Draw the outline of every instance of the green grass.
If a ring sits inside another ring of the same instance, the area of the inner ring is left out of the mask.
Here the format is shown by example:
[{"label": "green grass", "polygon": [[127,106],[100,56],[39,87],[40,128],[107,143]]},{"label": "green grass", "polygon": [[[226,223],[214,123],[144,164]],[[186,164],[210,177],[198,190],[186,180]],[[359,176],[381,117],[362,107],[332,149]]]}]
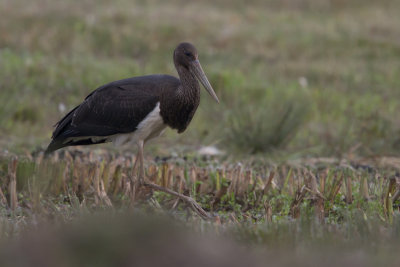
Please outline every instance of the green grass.
[{"label": "green grass", "polygon": [[[204,94],[199,111],[186,134],[180,137],[170,132],[161,144],[170,144],[176,141],[187,145],[210,144],[215,143],[228,150],[235,148],[221,142],[232,125],[228,118],[230,113],[248,109],[263,110],[279,118],[281,109],[267,110],[258,100],[258,92],[265,92],[260,98],[268,98],[272,92],[277,96],[276,105],[287,105],[286,91],[295,88],[300,78],[307,81],[307,97],[299,97],[299,105],[307,105],[311,110],[309,118],[293,130],[296,135],[286,141],[279,150],[291,153],[301,151],[318,155],[344,155],[355,146],[359,155],[398,154],[400,124],[397,118],[400,109],[398,104],[400,80],[400,50],[397,38],[397,31],[400,21],[395,12],[399,7],[397,1],[388,0],[378,3],[371,1],[359,5],[337,1],[304,1],[295,3],[267,1],[255,1],[247,5],[240,2],[215,4],[208,1],[184,5],[180,1],[147,3],[120,0],[116,3],[87,1],[83,3],[71,1],[64,3],[47,2],[44,7],[22,1],[2,1],[1,7],[5,15],[0,18],[0,61],[1,99],[0,120],[2,146],[13,151],[29,150],[37,146],[44,147],[48,141],[52,126],[65,112],[58,111],[59,104],[64,103],[68,110],[78,104],[90,91],[107,82],[121,78],[152,73],[175,73],[171,58],[174,47],[181,41],[191,41],[198,47],[202,64],[224,105],[217,106]],[[281,135],[264,127],[267,135]],[[31,137],[26,138],[25,129],[32,131]],[[231,103],[242,103],[242,107],[232,107]],[[268,124],[255,116],[259,124]]]}]

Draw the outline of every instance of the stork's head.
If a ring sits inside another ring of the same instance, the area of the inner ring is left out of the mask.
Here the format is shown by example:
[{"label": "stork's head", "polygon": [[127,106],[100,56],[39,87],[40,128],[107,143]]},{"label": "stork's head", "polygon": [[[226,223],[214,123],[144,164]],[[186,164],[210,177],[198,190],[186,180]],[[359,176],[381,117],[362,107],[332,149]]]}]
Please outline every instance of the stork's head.
[{"label": "stork's head", "polygon": [[197,50],[192,44],[184,42],[185,43],[180,43],[177,47],[174,52],[174,61],[176,66],[179,65],[185,67],[193,76],[199,80],[206,90],[214,99],[219,104],[219,100],[215,93],[204,72],[199,62]]}]

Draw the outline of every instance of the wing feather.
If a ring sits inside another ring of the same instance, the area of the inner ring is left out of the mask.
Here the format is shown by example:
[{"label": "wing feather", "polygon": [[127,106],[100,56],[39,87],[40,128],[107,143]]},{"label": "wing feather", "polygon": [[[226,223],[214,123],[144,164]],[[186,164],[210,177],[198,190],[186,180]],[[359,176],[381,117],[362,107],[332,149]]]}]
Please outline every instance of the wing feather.
[{"label": "wing feather", "polygon": [[[160,100],[161,95],[164,88],[174,88],[179,86],[180,82],[177,78],[167,75],[150,75],[116,81],[102,86],[97,89],[88,95],[83,102],[72,110],[57,123],[52,138],[52,142],[48,145],[47,153],[66,146],[75,145],[86,145],[107,142],[106,138],[95,141],[89,137],[105,137],[117,134],[124,133],[134,132],[139,124],[155,107]],[[72,137],[79,137],[78,141],[72,141]],[[80,137],[88,137],[88,139],[82,138]]]},{"label": "wing feather", "polygon": [[121,90],[111,86],[108,90],[103,90],[95,93],[81,104],[74,113],[72,118],[71,125],[77,129],[82,136],[107,136],[120,133],[126,133],[135,131],[137,126],[154,108],[159,100],[159,96],[143,93],[142,91],[133,89],[129,90]]}]

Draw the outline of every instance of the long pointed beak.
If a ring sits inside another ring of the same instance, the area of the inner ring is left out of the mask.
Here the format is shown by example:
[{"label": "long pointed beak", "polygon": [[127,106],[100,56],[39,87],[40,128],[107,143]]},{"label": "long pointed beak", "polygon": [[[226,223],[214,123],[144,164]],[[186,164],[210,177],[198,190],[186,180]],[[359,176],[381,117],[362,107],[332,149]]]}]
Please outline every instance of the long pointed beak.
[{"label": "long pointed beak", "polygon": [[207,91],[214,99],[218,104],[219,102],[219,100],[213,89],[206,76],[200,64],[199,60],[194,60],[196,61],[192,61],[191,66],[191,70],[192,72],[201,83]]}]

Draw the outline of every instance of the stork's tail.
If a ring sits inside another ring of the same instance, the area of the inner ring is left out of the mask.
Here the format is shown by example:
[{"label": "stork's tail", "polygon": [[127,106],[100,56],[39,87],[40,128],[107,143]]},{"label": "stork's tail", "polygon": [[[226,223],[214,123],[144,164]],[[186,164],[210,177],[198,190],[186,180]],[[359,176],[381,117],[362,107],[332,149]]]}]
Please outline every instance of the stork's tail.
[{"label": "stork's tail", "polygon": [[69,140],[65,138],[60,137],[56,137],[58,138],[52,140],[50,144],[48,146],[45,152],[45,156],[47,156],[56,150],[57,150],[64,147],[70,146],[91,145],[104,143],[109,142],[108,136],[100,139],[94,140],[90,137],[85,138],[77,140]]},{"label": "stork's tail", "polygon": [[49,154],[50,154],[56,150],[60,149],[61,148],[67,146],[64,143],[58,140],[53,139],[45,151],[45,156],[49,156]]}]

